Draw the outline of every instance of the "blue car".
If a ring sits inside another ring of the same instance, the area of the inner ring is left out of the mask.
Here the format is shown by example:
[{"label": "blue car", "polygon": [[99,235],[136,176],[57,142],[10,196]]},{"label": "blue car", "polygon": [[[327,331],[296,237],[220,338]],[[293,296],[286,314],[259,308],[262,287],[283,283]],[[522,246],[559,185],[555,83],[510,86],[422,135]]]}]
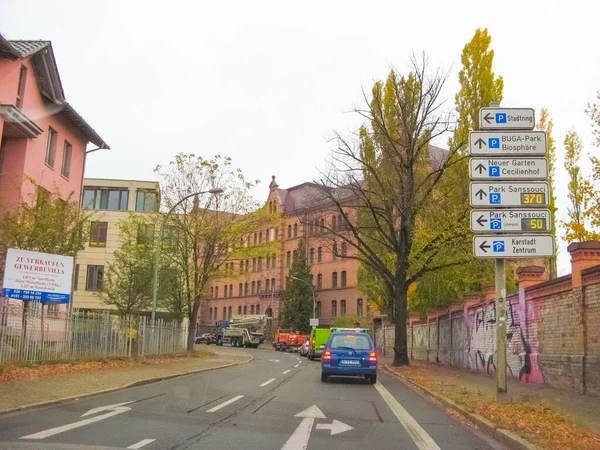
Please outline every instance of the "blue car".
[{"label": "blue car", "polygon": [[321,377],[321,382],[327,382],[330,376],[357,377],[364,377],[372,384],[376,383],[377,379],[377,358],[373,342],[369,334],[364,332],[355,332],[346,331],[342,332],[332,332],[322,354],[321,363],[322,372]]}]

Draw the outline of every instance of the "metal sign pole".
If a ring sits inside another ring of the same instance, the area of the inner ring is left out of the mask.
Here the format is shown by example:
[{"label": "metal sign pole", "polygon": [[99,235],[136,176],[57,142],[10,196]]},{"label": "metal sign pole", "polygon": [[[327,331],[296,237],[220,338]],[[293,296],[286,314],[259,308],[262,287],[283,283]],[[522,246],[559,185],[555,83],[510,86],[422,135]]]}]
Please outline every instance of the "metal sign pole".
[{"label": "metal sign pole", "polygon": [[506,358],[507,354],[506,347],[506,325],[507,321],[506,314],[506,271],[505,260],[501,258],[495,259],[495,269],[496,323],[496,343],[497,363],[496,372],[497,394],[507,394],[506,366],[507,362]]}]

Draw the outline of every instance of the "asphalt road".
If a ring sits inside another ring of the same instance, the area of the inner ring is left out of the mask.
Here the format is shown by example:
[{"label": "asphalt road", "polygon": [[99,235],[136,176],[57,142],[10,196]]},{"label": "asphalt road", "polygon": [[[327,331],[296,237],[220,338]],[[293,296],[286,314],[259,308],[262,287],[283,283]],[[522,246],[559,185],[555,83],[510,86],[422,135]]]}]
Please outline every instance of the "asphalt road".
[{"label": "asphalt road", "polygon": [[60,449],[87,448],[200,449],[278,449],[290,450],[303,449],[500,449],[504,447],[460,423],[439,407],[380,371],[378,383],[372,386],[361,380],[334,379],[328,383],[320,382],[320,364],[292,354],[277,352],[266,347],[253,350],[227,349],[232,352],[251,352],[257,358],[249,364],[192,375],[54,406],[0,417],[0,448]]}]

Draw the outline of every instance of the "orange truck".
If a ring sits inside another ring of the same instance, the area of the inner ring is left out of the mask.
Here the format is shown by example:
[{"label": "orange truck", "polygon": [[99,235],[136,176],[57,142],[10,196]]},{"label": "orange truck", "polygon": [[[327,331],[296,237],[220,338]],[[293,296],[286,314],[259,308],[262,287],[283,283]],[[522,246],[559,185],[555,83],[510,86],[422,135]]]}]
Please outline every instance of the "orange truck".
[{"label": "orange truck", "polygon": [[274,348],[278,351],[299,351],[300,348],[309,337],[309,335],[302,334],[298,331],[293,332],[291,329],[278,329],[274,339],[273,344]]}]

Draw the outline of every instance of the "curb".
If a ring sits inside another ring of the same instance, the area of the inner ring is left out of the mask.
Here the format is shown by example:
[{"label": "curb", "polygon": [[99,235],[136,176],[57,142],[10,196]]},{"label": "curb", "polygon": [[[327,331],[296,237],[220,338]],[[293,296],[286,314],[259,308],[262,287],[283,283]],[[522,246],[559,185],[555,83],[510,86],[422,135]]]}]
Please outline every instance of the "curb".
[{"label": "curb", "polygon": [[22,412],[33,409],[55,405],[71,401],[83,399],[98,395],[110,393],[126,389],[145,385],[198,373],[221,369],[225,368],[249,363],[255,359],[254,356],[250,356],[248,359],[240,362],[230,363],[208,368],[197,369],[181,373],[149,378],[132,382],[118,387],[109,388],[79,395],[72,396],[54,400],[24,405],[5,411],[0,411],[0,417],[6,415]]},{"label": "curb", "polygon": [[470,412],[449,398],[439,394],[417,383],[407,379],[399,375],[393,371],[386,365],[383,366],[384,371],[406,385],[410,388],[422,391],[440,402],[445,406],[453,409],[477,425],[488,434],[500,442],[515,449],[524,450],[540,450],[540,448],[521,437],[512,431],[498,427],[495,423],[477,414]]}]

